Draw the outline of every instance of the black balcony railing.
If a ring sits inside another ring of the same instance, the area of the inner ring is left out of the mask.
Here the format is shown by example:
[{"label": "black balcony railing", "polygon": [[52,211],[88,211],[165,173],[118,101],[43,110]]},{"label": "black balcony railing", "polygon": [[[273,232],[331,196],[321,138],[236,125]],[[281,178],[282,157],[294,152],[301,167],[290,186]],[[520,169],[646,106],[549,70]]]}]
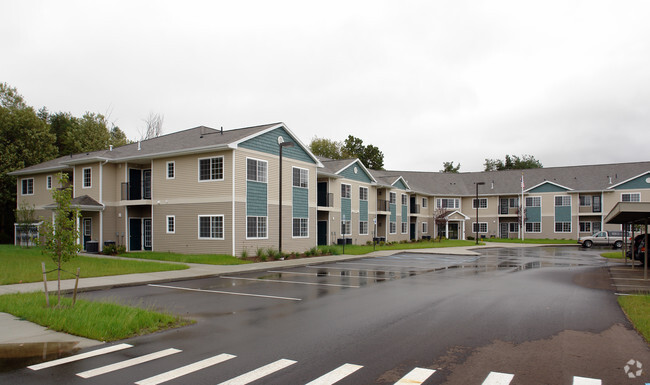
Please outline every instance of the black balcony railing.
[{"label": "black balcony railing", "polygon": [[418,204],[412,204],[410,207],[410,213],[413,214],[419,214],[420,212],[420,205]]},{"label": "black balcony railing", "polygon": [[333,207],[334,205],[334,200],[333,193],[322,193],[318,194],[318,206],[323,207]]},{"label": "black balcony railing", "polygon": [[505,215],[509,214],[509,206],[507,205],[499,205],[498,210],[499,214]]},{"label": "black balcony railing", "polygon": [[121,183],[121,200],[132,200],[151,199],[151,194],[152,190],[151,188],[151,184],[146,181],[144,186],[138,184],[136,185],[126,182]]},{"label": "black balcony railing", "polygon": [[378,199],[377,202],[377,210],[380,211],[389,211],[388,201]]}]

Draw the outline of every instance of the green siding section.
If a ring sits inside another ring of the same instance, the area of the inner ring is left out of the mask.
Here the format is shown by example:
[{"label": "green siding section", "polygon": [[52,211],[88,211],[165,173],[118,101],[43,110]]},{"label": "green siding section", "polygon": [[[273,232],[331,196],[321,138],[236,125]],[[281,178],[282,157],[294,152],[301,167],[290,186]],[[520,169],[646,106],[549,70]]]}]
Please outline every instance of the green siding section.
[{"label": "green siding section", "polygon": [[404,205],[402,205],[402,223],[403,223],[407,222],[408,216],[408,211],[407,209],[408,207]]},{"label": "green siding section", "polygon": [[527,223],[534,222],[540,222],[541,224],[541,207],[527,207],[526,210],[526,221]]},{"label": "green siding section", "polygon": [[[294,141],[284,128],[278,128],[243,142],[239,144],[240,147],[275,155],[279,155],[279,146],[277,142],[278,136],[282,136],[286,142]],[[300,145],[297,143],[293,147],[283,148],[283,157],[290,158],[311,163],[316,163]]]},{"label": "green siding section", "polygon": [[550,183],[545,183],[533,189],[528,191],[528,193],[536,193],[555,192],[564,192],[569,190]]},{"label": "green siding section", "polygon": [[308,189],[304,188],[297,187],[293,187],[293,218],[309,218],[308,195]]},{"label": "green siding section", "polygon": [[407,187],[404,183],[402,179],[398,179],[393,185],[395,187],[406,191]]},{"label": "green siding section", "polygon": [[248,216],[267,216],[267,184],[253,181],[247,181],[247,209],[246,211]]},{"label": "green siding section", "polygon": [[[357,161],[349,166],[338,174],[348,179],[366,183],[371,183],[372,179],[367,175],[359,162]],[[357,174],[354,173],[354,168],[357,167]]]},{"label": "green siding section", "polygon": [[351,220],[351,199],[349,198],[341,198],[341,220],[343,220],[343,215],[345,215],[345,219],[347,220]]},{"label": "green siding section", "polygon": [[391,214],[390,215],[390,222],[396,222],[396,204],[389,204],[389,209]]},{"label": "green siding section", "polygon": [[368,221],[368,201],[360,201],[360,221]]},{"label": "green siding section", "polygon": [[650,188],[650,183],[647,182],[648,179],[650,179],[650,172],[640,176],[634,179],[620,185],[615,188],[616,190],[635,189],[646,189]]},{"label": "green siding section", "polygon": [[558,206],[560,207],[555,207],[555,222],[571,222],[571,207],[569,206]]}]

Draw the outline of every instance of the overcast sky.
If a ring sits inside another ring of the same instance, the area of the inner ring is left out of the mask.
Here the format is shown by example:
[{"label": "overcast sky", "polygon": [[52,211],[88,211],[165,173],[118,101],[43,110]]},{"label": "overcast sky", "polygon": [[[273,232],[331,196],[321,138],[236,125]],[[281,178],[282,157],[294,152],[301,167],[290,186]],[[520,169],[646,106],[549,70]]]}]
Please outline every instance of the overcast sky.
[{"label": "overcast sky", "polygon": [[163,114],[165,134],[201,125],[227,129],[283,121],[306,145],[316,136],[342,141],[351,134],[383,150],[386,169],[439,171],[444,161],[461,162],[461,171],[482,171],[485,158],[504,158],[505,154],[532,154],[547,167],[569,165],[650,160],[650,0],[527,1],[265,1],[57,1],[3,0],[0,4],[0,53],[0,81],[17,88],[31,106],[81,115],[86,111],[105,113],[132,139],[139,139],[149,112]]}]

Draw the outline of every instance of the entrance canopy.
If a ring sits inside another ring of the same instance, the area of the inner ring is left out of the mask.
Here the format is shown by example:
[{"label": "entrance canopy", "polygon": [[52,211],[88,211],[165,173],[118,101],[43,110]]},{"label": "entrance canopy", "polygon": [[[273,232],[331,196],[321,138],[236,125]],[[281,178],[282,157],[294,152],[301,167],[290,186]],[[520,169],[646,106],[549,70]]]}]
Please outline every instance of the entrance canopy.
[{"label": "entrance canopy", "polygon": [[650,202],[618,202],[605,218],[606,223],[618,224],[637,223],[643,223],[647,220],[650,220]]}]

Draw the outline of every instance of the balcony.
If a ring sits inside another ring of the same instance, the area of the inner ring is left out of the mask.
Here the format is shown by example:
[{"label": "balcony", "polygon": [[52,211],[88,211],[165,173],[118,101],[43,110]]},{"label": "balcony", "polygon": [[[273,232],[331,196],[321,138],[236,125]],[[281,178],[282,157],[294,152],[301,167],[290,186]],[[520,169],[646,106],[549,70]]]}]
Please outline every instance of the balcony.
[{"label": "balcony", "polygon": [[389,211],[389,207],[388,202],[389,201],[377,199],[377,211]]},{"label": "balcony", "polygon": [[317,198],[317,205],[320,207],[334,207],[334,198],[333,193],[319,193]]},{"label": "balcony", "polygon": [[420,212],[420,205],[418,204],[411,204],[410,209],[410,213],[413,214],[419,214]]},{"label": "balcony", "polygon": [[147,200],[151,199],[151,187],[150,183],[145,183],[144,187],[140,184],[133,184],[126,182],[121,184],[121,200]]}]

